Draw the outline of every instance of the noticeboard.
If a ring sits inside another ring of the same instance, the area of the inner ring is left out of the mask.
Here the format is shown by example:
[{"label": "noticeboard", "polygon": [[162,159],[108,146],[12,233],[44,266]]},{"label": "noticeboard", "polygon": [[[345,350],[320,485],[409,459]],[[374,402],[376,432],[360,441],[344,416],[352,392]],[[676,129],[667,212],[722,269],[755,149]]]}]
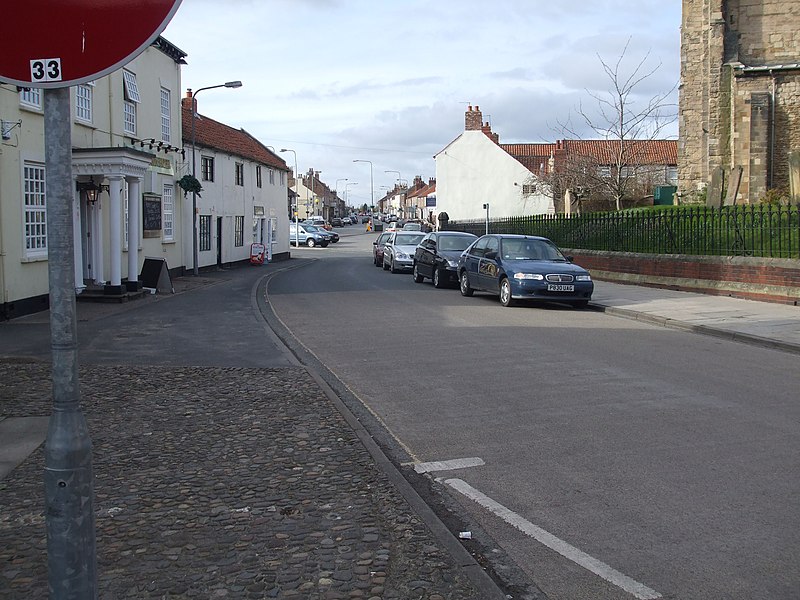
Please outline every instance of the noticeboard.
[{"label": "noticeboard", "polygon": [[161,235],[162,223],[162,208],[161,197],[156,195],[144,194],[142,201],[143,211],[142,209],[143,221],[143,236],[147,238],[150,237],[158,237]]}]

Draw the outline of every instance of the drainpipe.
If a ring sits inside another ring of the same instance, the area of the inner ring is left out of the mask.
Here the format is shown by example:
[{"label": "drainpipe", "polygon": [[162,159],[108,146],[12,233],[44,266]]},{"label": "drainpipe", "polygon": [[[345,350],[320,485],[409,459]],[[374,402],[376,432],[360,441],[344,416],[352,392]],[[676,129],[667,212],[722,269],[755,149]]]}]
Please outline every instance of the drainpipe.
[{"label": "drainpipe", "polygon": [[768,185],[769,189],[773,188],[775,152],[775,139],[776,117],[777,84],[776,77],[772,69],[771,68],[769,72],[771,79],[771,88],[770,92],[771,98],[770,127],[770,146],[768,164],[769,171],[768,178]]}]

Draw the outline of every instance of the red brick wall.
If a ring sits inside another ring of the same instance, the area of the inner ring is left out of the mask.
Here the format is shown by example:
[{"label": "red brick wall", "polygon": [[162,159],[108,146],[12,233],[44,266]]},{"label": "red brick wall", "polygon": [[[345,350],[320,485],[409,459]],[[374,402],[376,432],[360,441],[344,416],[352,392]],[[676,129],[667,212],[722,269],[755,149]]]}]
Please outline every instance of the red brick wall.
[{"label": "red brick wall", "polygon": [[565,250],[566,254],[574,256],[575,263],[589,269],[594,279],[688,291],[799,305],[800,301],[800,261],[788,259],[771,259],[740,257],[726,257],[642,254],[580,250]]}]

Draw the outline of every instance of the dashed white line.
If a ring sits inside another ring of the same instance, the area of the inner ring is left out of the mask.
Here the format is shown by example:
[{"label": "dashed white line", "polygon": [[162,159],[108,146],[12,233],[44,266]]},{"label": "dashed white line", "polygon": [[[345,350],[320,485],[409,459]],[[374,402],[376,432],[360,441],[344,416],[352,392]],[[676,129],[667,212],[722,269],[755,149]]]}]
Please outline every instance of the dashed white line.
[{"label": "dashed white line", "polygon": [[445,480],[446,484],[482,506],[514,527],[570,560],[636,597],[641,600],[654,600],[663,597],[659,593],[621,573],[599,560],[594,558],[528,521],[519,515],[485,495],[462,480],[453,478]]}]

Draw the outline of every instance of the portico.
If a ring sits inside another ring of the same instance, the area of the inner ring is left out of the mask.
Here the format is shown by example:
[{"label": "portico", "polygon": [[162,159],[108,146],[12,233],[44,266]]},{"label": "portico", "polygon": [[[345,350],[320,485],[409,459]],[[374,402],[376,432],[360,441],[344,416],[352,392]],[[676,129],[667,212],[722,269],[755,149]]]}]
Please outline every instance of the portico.
[{"label": "portico", "polygon": [[[75,245],[75,288],[79,295],[88,285],[102,286],[106,294],[115,295],[142,289],[138,280],[139,262],[142,184],[154,155],[130,147],[73,149],[72,166],[74,183],[73,221]],[[100,189],[94,195],[81,190],[82,185],[91,182],[98,184]],[[126,281],[123,286],[123,254],[127,252]]]}]

